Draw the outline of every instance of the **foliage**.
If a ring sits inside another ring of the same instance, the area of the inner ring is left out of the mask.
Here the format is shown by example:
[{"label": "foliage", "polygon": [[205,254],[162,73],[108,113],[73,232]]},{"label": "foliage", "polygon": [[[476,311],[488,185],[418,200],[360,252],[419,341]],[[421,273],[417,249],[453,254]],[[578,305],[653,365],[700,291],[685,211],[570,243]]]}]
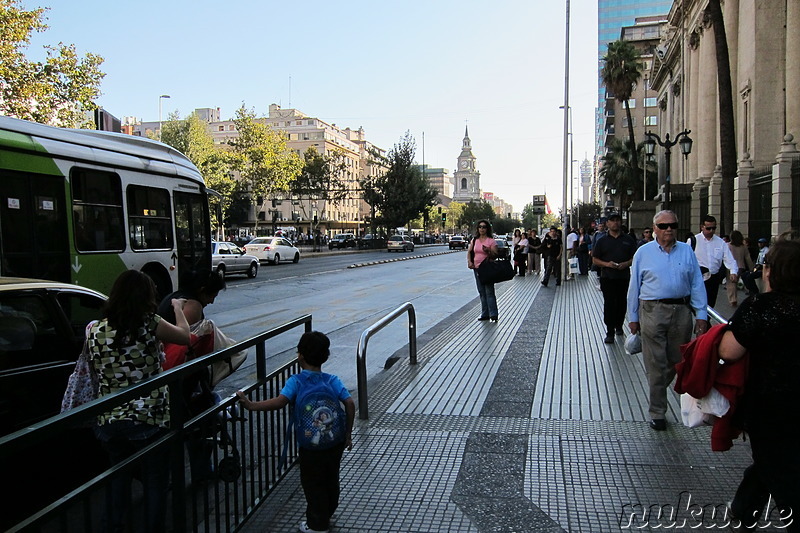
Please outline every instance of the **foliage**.
[{"label": "foliage", "polygon": [[522,224],[526,229],[533,228],[539,230],[538,224],[544,216],[543,214],[536,214],[534,206],[532,203],[528,203],[523,207],[522,214]]},{"label": "foliage", "polygon": [[495,213],[493,207],[489,203],[484,200],[471,201],[465,205],[458,221],[459,226],[466,227],[473,232],[475,224],[478,220],[485,219],[491,221],[494,226]]},{"label": "foliage", "polygon": [[22,119],[63,127],[94,127],[93,121],[84,113],[96,108],[94,101],[100,94],[100,82],[105,75],[99,68],[104,61],[101,56],[89,53],[82,57],[79,56],[74,45],[45,46],[46,56],[44,61],[30,61],[24,54],[30,43],[32,32],[44,32],[48,27],[44,21],[45,8],[24,11],[20,0],[0,0],[0,114]]},{"label": "foliage", "polygon": [[[332,151],[328,154],[320,154],[315,147],[311,145],[304,154],[302,171],[295,178],[289,182],[288,189],[289,193],[293,198],[319,200],[318,221],[326,218],[325,213],[329,203],[337,203],[349,197],[350,193],[343,178],[346,171],[346,159],[343,151],[339,149]],[[300,207],[306,219],[313,218],[305,211],[309,202],[301,202]]]},{"label": "foliage", "polygon": [[553,226],[558,227],[556,228],[561,228],[562,224],[560,217],[554,213],[547,213],[542,218],[542,228],[548,229]]},{"label": "foliage", "polygon": [[640,143],[636,151],[632,151],[630,142],[614,138],[609,141],[606,154],[602,157],[599,173],[600,182],[603,190],[613,187],[620,191],[625,191],[630,188],[633,192],[632,198],[640,197],[643,184],[642,170],[633,166],[634,157],[632,153],[637,152],[646,162],[647,190],[654,194],[657,186],[657,171],[655,162],[645,160],[645,143]]},{"label": "foliage", "polygon": [[[290,184],[302,171],[303,163],[296,153],[288,149],[285,136],[279,132],[273,130],[265,123],[259,122],[253,110],[247,110],[243,104],[237,111],[234,123],[239,136],[228,142],[232,149],[232,167],[239,172],[243,187],[250,195],[251,204],[257,213],[260,206],[258,201],[273,196],[278,192],[287,192]],[[256,232],[258,224],[258,215],[255,218]]]},{"label": "foliage", "polygon": [[414,161],[415,151],[415,143],[411,134],[407,131],[403,138],[388,153],[385,158],[378,156],[387,169],[385,173],[371,182],[361,184],[369,186],[369,192],[365,187],[365,200],[379,212],[378,221],[388,229],[405,226],[411,220],[421,215],[428,206],[434,205],[437,197],[437,191],[431,186]]},{"label": "foliage", "polygon": [[213,222],[218,226],[229,217],[228,211],[231,207],[234,195],[237,189],[237,183],[231,172],[232,158],[230,153],[222,147],[215,145],[213,139],[208,131],[208,124],[193,113],[185,119],[180,119],[178,113],[172,113],[161,129],[161,141],[177,149],[189,158],[199,169],[207,187],[219,194],[209,194],[209,201]]},{"label": "foliage", "polygon": [[461,220],[466,204],[459,202],[451,201],[446,210],[447,218],[446,228],[452,228],[456,234],[464,230],[459,221]]},{"label": "foliage", "polygon": [[496,217],[492,222],[492,228],[494,233],[499,234],[504,234],[513,233],[515,229],[522,227],[522,221],[518,219],[513,218],[501,217]]},{"label": "foliage", "polygon": [[[624,40],[618,40],[608,44],[608,52],[603,59],[604,63],[601,72],[601,77],[606,88],[624,106],[628,123],[629,141],[631,146],[636,146],[633,123],[629,103],[634,87],[641,77],[643,66],[640,60],[640,54],[632,43]],[[629,154],[633,157],[630,165],[634,168],[638,168],[637,152],[633,151]]]},{"label": "foliage", "polygon": [[575,227],[590,227],[592,222],[598,219],[602,216],[602,211],[603,207],[600,203],[594,202],[585,203],[583,202],[577,202],[579,203],[570,210],[570,219],[578,221]]}]

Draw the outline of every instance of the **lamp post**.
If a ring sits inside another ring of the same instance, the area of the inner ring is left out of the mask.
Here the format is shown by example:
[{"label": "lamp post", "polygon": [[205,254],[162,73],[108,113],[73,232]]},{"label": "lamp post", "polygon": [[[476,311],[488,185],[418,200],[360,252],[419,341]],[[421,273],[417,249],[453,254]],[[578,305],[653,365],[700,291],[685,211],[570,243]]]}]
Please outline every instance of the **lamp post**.
[{"label": "lamp post", "polygon": [[169,99],[171,95],[163,94],[159,96],[159,121],[158,138],[159,142],[161,140],[162,118],[162,100],[165,99]]},{"label": "lamp post", "polygon": [[646,135],[645,148],[648,159],[654,155],[656,144],[665,148],[666,166],[665,172],[666,176],[664,195],[664,208],[669,210],[670,206],[671,166],[670,155],[672,147],[678,144],[686,160],[691,151],[693,141],[688,135],[692,130],[684,130],[677,135],[673,140],[670,140],[670,134],[666,133],[664,141],[656,134],[648,131]]}]

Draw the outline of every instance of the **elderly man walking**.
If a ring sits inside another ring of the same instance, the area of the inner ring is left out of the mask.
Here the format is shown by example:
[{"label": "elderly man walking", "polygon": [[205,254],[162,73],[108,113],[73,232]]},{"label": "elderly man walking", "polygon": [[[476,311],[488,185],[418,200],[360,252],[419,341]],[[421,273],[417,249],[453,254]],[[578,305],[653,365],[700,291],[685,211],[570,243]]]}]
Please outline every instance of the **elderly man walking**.
[{"label": "elderly man walking", "polygon": [[653,219],[655,240],[640,247],[634,256],[627,298],[630,333],[641,333],[644,364],[649,384],[649,402],[650,428],[657,430],[666,430],[667,390],[675,375],[675,366],[681,359],[680,346],[691,340],[693,325],[692,313],[695,315],[695,330],[698,335],[708,330],[706,293],[702,276],[696,256],[690,245],[676,241],[678,224],[677,217],[673,211],[660,211]]}]

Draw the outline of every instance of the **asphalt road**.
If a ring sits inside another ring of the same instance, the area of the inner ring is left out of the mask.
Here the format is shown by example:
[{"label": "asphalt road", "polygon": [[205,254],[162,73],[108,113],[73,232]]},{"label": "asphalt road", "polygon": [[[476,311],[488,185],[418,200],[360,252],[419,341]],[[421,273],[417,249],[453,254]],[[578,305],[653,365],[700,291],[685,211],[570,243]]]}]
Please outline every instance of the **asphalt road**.
[{"label": "asphalt road", "polygon": [[[255,279],[228,277],[228,287],[204,312],[229,336],[237,340],[244,340],[306,314],[312,314],[314,328],[328,334],[332,343],[332,357],[323,369],[340,376],[351,391],[357,388],[356,349],[362,332],[405,302],[412,302],[417,316],[417,335],[421,334],[477,296],[471,271],[467,269],[465,251],[450,252],[446,246],[419,247],[412,253],[389,253],[385,251],[337,252],[315,255],[305,253],[298,264],[263,265]],[[370,340],[367,358],[367,375],[371,377],[382,371],[386,360],[408,342],[408,320],[403,316],[378,333]],[[298,330],[267,342],[269,372],[295,356],[295,347],[300,334]],[[247,361],[235,374],[218,385],[217,389],[224,397],[255,381],[255,352],[252,348]],[[403,258],[414,258],[358,267],[352,265]]]}]

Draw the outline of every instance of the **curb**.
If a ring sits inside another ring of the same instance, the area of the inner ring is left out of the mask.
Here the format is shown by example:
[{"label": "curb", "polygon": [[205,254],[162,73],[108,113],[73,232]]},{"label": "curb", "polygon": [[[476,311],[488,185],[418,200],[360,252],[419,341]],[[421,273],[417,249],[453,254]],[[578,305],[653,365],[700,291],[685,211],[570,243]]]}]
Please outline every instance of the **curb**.
[{"label": "curb", "polygon": [[397,257],[397,258],[373,261],[364,263],[358,263],[350,265],[346,268],[356,268],[400,261],[404,261],[423,258],[428,257],[464,251],[462,250],[446,250],[448,251],[437,252],[414,256]]}]

